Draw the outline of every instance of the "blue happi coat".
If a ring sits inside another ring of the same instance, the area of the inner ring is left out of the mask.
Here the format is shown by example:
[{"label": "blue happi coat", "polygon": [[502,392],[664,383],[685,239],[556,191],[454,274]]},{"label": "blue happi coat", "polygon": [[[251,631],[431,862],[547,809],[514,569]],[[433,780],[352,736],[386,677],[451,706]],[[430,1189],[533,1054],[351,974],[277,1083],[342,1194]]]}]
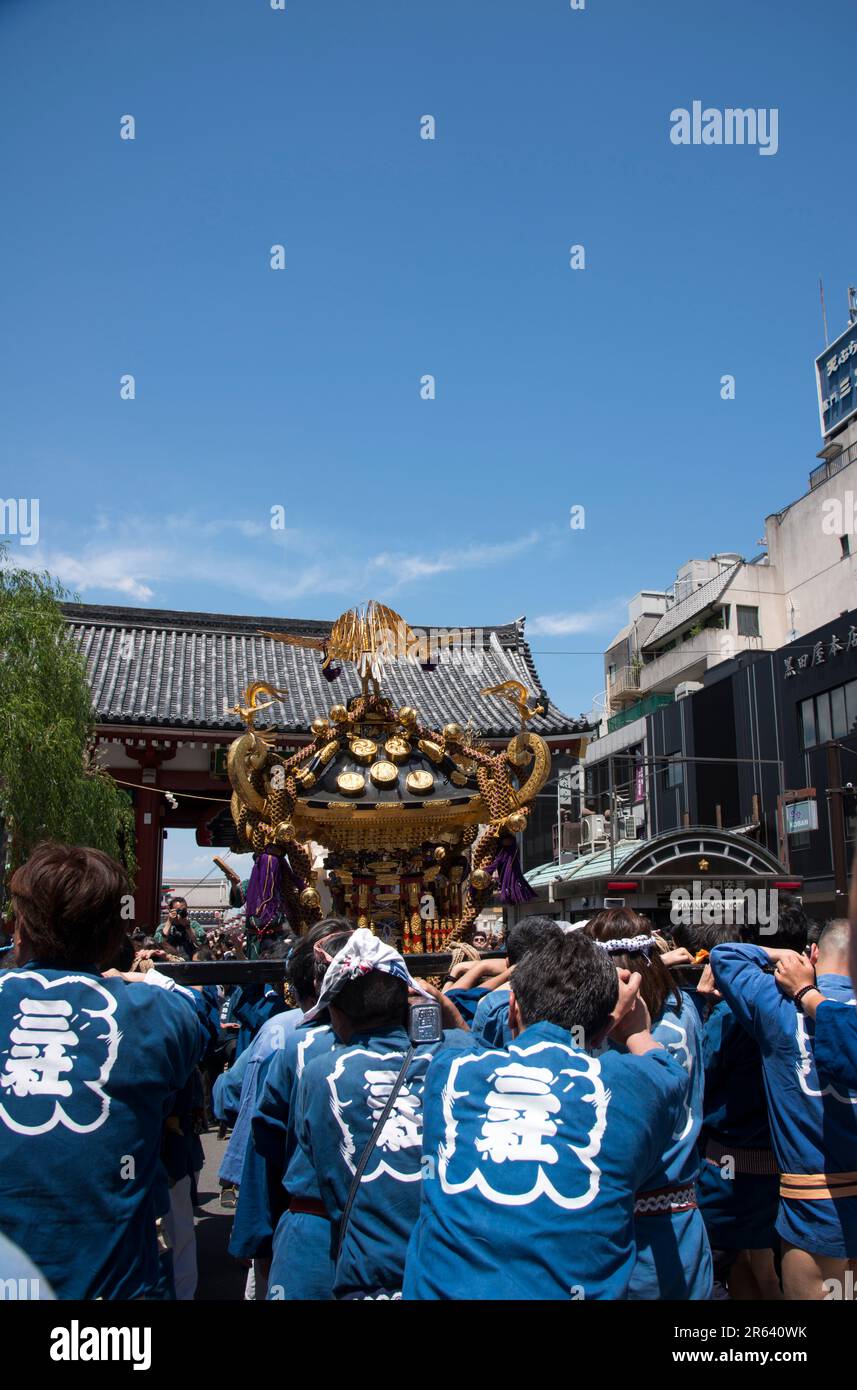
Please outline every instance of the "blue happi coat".
[{"label": "blue happi coat", "polygon": [[478,1002],[471,1026],[472,1035],[480,1044],[490,1047],[507,1047],[513,1038],[508,1020],[511,991],[509,985],[497,987]]},{"label": "blue happi coat", "polygon": [[220,1175],[222,1180],[240,1163],[236,1180],[240,1191],[228,1251],[238,1258],[270,1258],[273,1232],[285,1203],[281,1172],[271,1168],[256,1148],[252,1130],[252,1119],[265,1086],[270,1068],[292,1038],[302,1016],[302,1010],[296,1009],[269,1020],[261,1029],[250,1049],[251,1056],[242,1088],[241,1106],[230,1143],[229,1164],[224,1160]]},{"label": "blue happi coat", "polygon": [[[712,1246],[725,1251],[774,1248],[778,1244],[775,1227],[779,1200],[779,1182],[777,1174],[754,1171],[733,1171],[742,1154],[747,1165],[760,1169],[767,1159],[774,1165],[761,1055],[757,1041],[742,1026],[726,1002],[720,1000],[710,1014],[703,1030],[705,1085],[700,1174],[697,1184],[698,1199]],[[705,1158],[705,1148],[710,1140],[725,1151],[724,1157]]]},{"label": "blue happi coat", "polygon": [[336,1037],[324,1019],[327,1013],[312,1023],[299,1025],[284,1048],[271,1061],[253,1116],[253,1151],[264,1165],[268,1189],[279,1187],[278,1217],[273,1235],[273,1254],[268,1284],[269,1300],[328,1299],[332,1296],[334,1271],[330,1253],[331,1233],[329,1220],[315,1212],[281,1210],[293,1200],[322,1204],[316,1173],[296,1141],[297,1116],[296,1091],[308,1060],[326,1056],[337,1046]]},{"label": "blue happi coat", "polygon": [[[430,1061],[439,1050],[452,1053],[468,1043],[469,1033],[451,1029],[439,1044],[418,1046],[410,1063],[405,1081],[366,1168],[352,1209],[335,1277],[335,1297],[393,1296],[401,1291],[407,1243],[419,1211],[423,1129],[423,1087]],[[314,1170],[321,1195],[331,1221],[332,1250],[336,1248],[337,1232],[358,1162],[382,1112],[410,1043],[403,1027],[397,1026],[354,1037],[347,1044],[307,1064],[297,1090],[297,1144]]]},{"label": "blue happi coat", "polygon": [[[640,1213],[636,1217],[637,1258],[628,1292],[629,1299],[708,1300],[714,1283],[711,1252],[703,1218],[697,1207],[685,1211]],[[681,1065],[689,1082],[679,1123],[669,1137],[654,1171],[643,1177],[637,1196],[651,1205],[654,1199],[644,1195],[665,1187],[691,1190],[699,1174],[698,1144],[703,1115],[704,1070],[702,1050],[702,1030],[698,1009],[686,993],[680,990],[681,1008],[666,1007],[652,1026],[652,1035]]]},{"label": "blue happi coat", "polygon": [[652,1173],[686,1114],[688,1079],[685,1069],[663,1048],[638,1057],[608,1049],[598,1058],[581,1049],[564,1029],[544,1021],[530,1026],[505,1051],[478,1047],[438,1056],[429,1069],[425,1090],[424,1178],[420,1216],[408,1249],[404,1296],[413,1299],[616,1299],[626,1297],[635,1264],[634,1199],[640,1177]]},{"label": "blue happi coat", "polygon": [[32,964],[0,974],[0,1229],[39,1265],[60,1299],[136,1299],[155,1296],[159,1274],[155,1216],[165,1209],[166,1177],[160,1162],[163,1123],[171,1108],[171,1097],[183,1089],[210,1040],[208,1010],[199,992],[178,988],[154,971],[135,984],[82,969],[64,970]]},{"label": "blue happi coat", "polygon": [[214,1116],[218,1121],[231,1126],[235,1123],[240,1107],[244,1076],[250,1060],[250,1048],[236,1056],[234,1062],[216,1078],[212,1088],[212,1109]]},{"label": "blue happi coat", "polygon": [[259,983],[239,987],[230,997],[229,1021],[238,1021],[240,1025],[236,1041],[236,1059],[251,1045],[263,1024],[271,1018],[286,1011],[286,1005],[282,993],[272,985]]},{"label": "blue happi coat", "polygon": [[815,1020],[814,1053],[818,1066],[841,1086],[857,1089],[857,1009],[852,1001],[840,1001],[828,999],[817,1008]]},{"label": "blue happi coat", "polygon": [[[282,1047],[288,1034],[292,1032],[303,1016],[301,1009],[295,1008],[276,1015],[263,1023],[253,1042],[243,1055],[240,1071],[240,1085],[236,1105],[231,1107],[233,1131],[228,1142],[218,1175],[221,1183],[240,1184],[248,1148],[251,1143],[251,1120],[272,1055]],[[222,1098],[232,1102],[235,1095],[235,1081],[232,1086],[224,1089]],[[227,1076],[236,1068],[231,1068]]]},{"label": "blue happi coat", "polygon": [[456,1008],[464,1021],[468,1026],[472,1025],[478,1005],[490,993],[484,987],[476,986],[469,989],[462,989],[452,988],[444,991],[446,997]]},{"label": "blue happi coat", "polygon": [[[815,1027],[778,988],[773,975],[762,970],[770,962],[766,952],[757,946],[727,943],[713,949],[711,959],[717,986],[744,1027],[757,1039],[761,1052],[774,1152],[782,1173],[809,1175],[857,1171],[857,1092],[837,1082],[814,1052]],[[803,1201],[780,1197],[776,1229],[784,1240],[814,1254],[841,1258],[857,1256],[857,1198]],[[851,983],[846,976],[820,975],[817,984],[824,994],[841,1004],[855,1000]]]}]

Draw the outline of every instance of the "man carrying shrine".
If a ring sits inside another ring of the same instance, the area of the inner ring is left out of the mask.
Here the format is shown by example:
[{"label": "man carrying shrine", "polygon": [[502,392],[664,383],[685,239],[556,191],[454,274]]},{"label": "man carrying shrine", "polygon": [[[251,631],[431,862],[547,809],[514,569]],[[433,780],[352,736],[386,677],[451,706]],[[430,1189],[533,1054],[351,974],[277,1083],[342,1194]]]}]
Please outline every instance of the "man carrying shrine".
[{"label": "man carrying shrine", "polygon": [[422,1172],[422,1092],[429,1064],[435,1054],[466,1045],[469,1036],[452,1004],[437,993],[446,1027],[438,1043],[411,1043],[407,1029],[409,992],[418,990],[425,997],[431,997],[410,978],[403,957],[365,929],[357,929],[329,964],[316,1008],[306,1015],[307,1022],[327,1008],[334,1033],[342,1045],[307,1062],[298,1086],[295,1108],[297,1153],[314,1172],[321,1203],[330,1225],[330,1248],[335,1267],[333,1296],[343,1299],[394,1298],[400,1296],[408,1240],[419,1210]]},{"label": "man carrying shrine", "polygon": [[213,1035],[207,1003],[200,992],[178,987],[155,969],[141,975],[102,974],[116,956],[124,931],[121,906],[129,887],[119,864],[97,850],[46,843],[38,846],[11,880],[17,967],[0,974],[0,1230],[39,1265],[60,1299],[144,1299],[158,1296],[159,1266],[156,1217],[166,1212],[166,1177],[160,1159],[163,1123],[171,1096],[183,1090]]},{"label": "man carrying shrine", "polygon": [[[545,932],[544,940],[516,965],[509,1013],[513,1037],[508,1049],[477,1047],[439,1054],[429,1068],[424,1091],[423,1193],[420,1214],[407,1254],[403,1297],[411,1299],[620,1299],[626,1297],[635,1263],[634,1194],[658,1168],[662,1153],[684,1114],[689,1080],[681,1064],[652,1037],[647,1009],[639,993],[640,975],[618,974],[608,952],[581,933]],[[590,1054],[608,1032],[625,1050]]]}]

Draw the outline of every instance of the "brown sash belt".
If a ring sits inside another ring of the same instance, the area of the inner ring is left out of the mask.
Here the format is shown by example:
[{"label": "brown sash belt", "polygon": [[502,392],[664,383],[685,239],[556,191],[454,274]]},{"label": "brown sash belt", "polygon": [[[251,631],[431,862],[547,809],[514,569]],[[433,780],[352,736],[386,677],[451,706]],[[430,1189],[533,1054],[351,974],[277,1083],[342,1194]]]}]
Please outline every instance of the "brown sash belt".
[{"label": "brown sash belt", "polygon": [[785,1199],[806,1201],[823,1200],[835,1200],[857,1196],[857,1172],[810,1174],[792,1174],[782,1173],[780,1183],[780,1196]]},{"label": "brown sash belt", "polygon": [[290,1197],[287,1210],[292,1213],[309,1214],[329,1219],[326,1209],[322,1201],[311,1198]]},{"label": "brown sash belt", "polygon": [[778,1174],[779,1170],[772,1151],[764,1149],[742,1149],[725,1145],[715,1139],[708,1139],[705,1152],[705,1160],[719,1168],[723,1159],[731,1160],[735,1174],[761,1176],[773,1176]]}]

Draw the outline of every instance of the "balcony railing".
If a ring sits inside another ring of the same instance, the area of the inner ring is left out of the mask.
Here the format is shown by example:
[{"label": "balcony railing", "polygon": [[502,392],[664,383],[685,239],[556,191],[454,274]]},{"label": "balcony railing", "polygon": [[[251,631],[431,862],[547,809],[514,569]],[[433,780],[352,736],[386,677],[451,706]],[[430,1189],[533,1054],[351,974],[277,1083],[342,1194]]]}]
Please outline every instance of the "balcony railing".
[{"label": "balcony railing", "polygon": [[609,679],[609,697],[611,708],[617,704],[622,705],[639,699],[640,691],[640,667],[627,665],[617,669]]},{"label": "balcony railing", "polygon": [[610,718],[608,722],[608,732],[613,733],[630,723],[645,716],[666,705],[672,703],[674,698],[672,694],[654,694],[636,702]]},{"label": "balcony railing", "polygon": [[857,461],[857,441],[831,459],[826,461],[811,471],[810,476],[810,488],[814,489],[840,472],[851,463]]}]

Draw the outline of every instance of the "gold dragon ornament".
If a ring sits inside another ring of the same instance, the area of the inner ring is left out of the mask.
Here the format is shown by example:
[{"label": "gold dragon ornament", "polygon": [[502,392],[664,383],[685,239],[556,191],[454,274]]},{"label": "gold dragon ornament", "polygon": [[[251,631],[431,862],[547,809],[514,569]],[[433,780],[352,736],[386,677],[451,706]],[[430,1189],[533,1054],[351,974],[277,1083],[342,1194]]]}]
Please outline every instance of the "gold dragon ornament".
[{"label": "gold dragon ornament", "polygon": [[[304,842],[314,841],[326,848],[326,871],[335,910],[378,932],[407,951],[438,950],[471,937],[474,922],[500,881],[501,900],[521,901],[532,895],[519,870],[516,836],[526,829],[531,804],[550,774],[550,752],[544,740],[525,726],[542,708],[529,706],[527,688],[515,680],[484,689],[480,695],[510,701],[520,715],[520,730],[504,750],[494,751],[471,730],[451,721],[438,730],[422,723],[415,708],[395,708],[380,686],[389,663],[416,660],[418,638],[396,611],[374,602],[339,616],[327,639],[273,632],[262,634],[285,644],[321,650],[327,676],[335,661],[353,664],[361,680],[361,693],[312,720],[312,741],[288,757],[278,750],[274,733],[254,728],[258,713],[286,693],[263,682],[254,682],[234,709],[248,726],[229,748],[228,771],[233,790],[232,812],[241,842],[249,848],[287,855],[294,874],[311,883],[311,859]],[[320,915],[318,892],[308,886],[287,906],[292,925],[304,929]],[[257,700],[261,693],[273,698],[263,706]]]}]

